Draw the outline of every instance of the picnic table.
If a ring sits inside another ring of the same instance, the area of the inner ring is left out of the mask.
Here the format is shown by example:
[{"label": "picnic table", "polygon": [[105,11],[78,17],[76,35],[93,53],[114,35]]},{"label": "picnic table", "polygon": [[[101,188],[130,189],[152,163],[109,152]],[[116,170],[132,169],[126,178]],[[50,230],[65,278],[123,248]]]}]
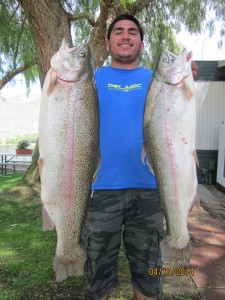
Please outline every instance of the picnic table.
[{"label": "picnic table", "polygon": [[16,166],[26,165],[31,163],[32,154],[25,154],[7,153],[0,153],[0,168],[2,177],[4,175],[11,174],[7,172],[9,166],[13,167],[13,172],[14,174],[16,170]]}]

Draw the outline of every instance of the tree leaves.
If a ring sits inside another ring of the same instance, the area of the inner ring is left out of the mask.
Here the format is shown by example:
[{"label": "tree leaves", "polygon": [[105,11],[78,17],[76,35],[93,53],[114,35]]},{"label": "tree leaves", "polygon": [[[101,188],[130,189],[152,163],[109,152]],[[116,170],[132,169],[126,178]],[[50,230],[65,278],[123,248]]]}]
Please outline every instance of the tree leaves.
[{"label": "tree leaves", "polygon": [[[61,0],[61,4],[63,9],[67,15],[70,26],[73,43],[76,44],[92,41],[96,43],[96,39],[92,39],[94,33],[101,27],[99,38],[104,39],[103,29],[106,31],[107,20],[111,19],[119,13],[124,12],[135,14],[138,18],[143,26],[145,31],[145,39],[146,51],[142,54],[141,61],[147,67],[154,68],[157,58],[162,46],[168,46],[172,52],[179,52],[179,46],[176,42],[173,32],[179,32],[182,23],[192,33],[200,32],[203,28],[208,28],[213,35],[214,26],[213,17],[209,22],[205,22],[206,12],[213,9],[215,12],[215,18],[225,21],[225,4],[224,0],[164,0],[160,1],[152,0],[79,0]],[[5,78],[10,74],[16,73],[16,70],[20,68],[23,72],[28,88],[31,81],[36,80],[38,73],[38,68],[34,66],[24,69],[23,67],[37,59],[37,54],[30,25],[25,14],[18,1],[14,0],[0,0],[0,33],[1,37],[0,50],[0,78]],[[221,30],[221,34],[224,35],[225,27],[225,23]],[[102,59],[104,60],[106,56],[102,53]],[[51,20],[49,20],[49,26],[51,26]],[[96,46],[96,51],[100,49]],[[100,44],[105,41],[99,41]]]},{"label": "tree leaves", "polygon": [[[5,77],[9,73],[16,70],[16,69],[26,65],[30,62],[36,60],[36,53],[30,29],[25,15],[19,4],[15,0],[11,0],[7,1],[1,0],[0,3],[0,30],[1,36],[0,51],[1,55],[0,68],[0,76]],[[28,72],[25,72],[24,75],[28,86],[31,81],[34,81],[37,76],[37,68],[31,67]]]}]

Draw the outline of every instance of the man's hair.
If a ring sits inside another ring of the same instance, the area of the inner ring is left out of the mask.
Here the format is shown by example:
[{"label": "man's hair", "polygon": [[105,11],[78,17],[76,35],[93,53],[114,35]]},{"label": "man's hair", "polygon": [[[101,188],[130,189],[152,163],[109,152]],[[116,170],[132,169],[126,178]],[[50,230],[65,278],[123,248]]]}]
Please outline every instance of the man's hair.
[{"label": "man's hair", "polygon": [[134,16],[127,14],[122,14],[118,16],[117,16],[111,23],[108,28],[107,35],[108,42],[110,40],[110,36],[115,24],[119,21],[123,20],[127,20],[131,21],[135,23],[138,29],[141,39],[141,41],[143,41],[144,33],[142,28],[139,22]]}]

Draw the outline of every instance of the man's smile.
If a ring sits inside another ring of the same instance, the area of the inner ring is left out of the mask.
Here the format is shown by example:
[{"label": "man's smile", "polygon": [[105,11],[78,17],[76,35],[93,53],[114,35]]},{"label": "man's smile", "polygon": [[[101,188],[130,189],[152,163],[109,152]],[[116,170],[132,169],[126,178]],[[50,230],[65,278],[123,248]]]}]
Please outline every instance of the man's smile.
[{"label": "man's smile", "polygon": [[129,42],[121,42],[117,44],[119,45],[117,46],[125,46],[123,45],[128,46],[132,47],[133,45],[133,43]]}]

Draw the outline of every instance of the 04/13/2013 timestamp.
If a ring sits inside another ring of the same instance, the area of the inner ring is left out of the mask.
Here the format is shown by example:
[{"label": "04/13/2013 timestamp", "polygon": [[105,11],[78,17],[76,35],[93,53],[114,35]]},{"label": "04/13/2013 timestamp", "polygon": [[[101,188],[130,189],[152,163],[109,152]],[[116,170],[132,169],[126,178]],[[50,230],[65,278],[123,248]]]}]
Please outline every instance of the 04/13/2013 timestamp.
[{"label": "04/13/2013 timestamp", "polygon": [[190,276],[188,275],[194,276],[194,268],[183,268],[179,267],[175,268],[169,267],[161,267],[163,268],[152,267],[151,269],[151,266],[148,270],[148,274],[151,276]]}]

